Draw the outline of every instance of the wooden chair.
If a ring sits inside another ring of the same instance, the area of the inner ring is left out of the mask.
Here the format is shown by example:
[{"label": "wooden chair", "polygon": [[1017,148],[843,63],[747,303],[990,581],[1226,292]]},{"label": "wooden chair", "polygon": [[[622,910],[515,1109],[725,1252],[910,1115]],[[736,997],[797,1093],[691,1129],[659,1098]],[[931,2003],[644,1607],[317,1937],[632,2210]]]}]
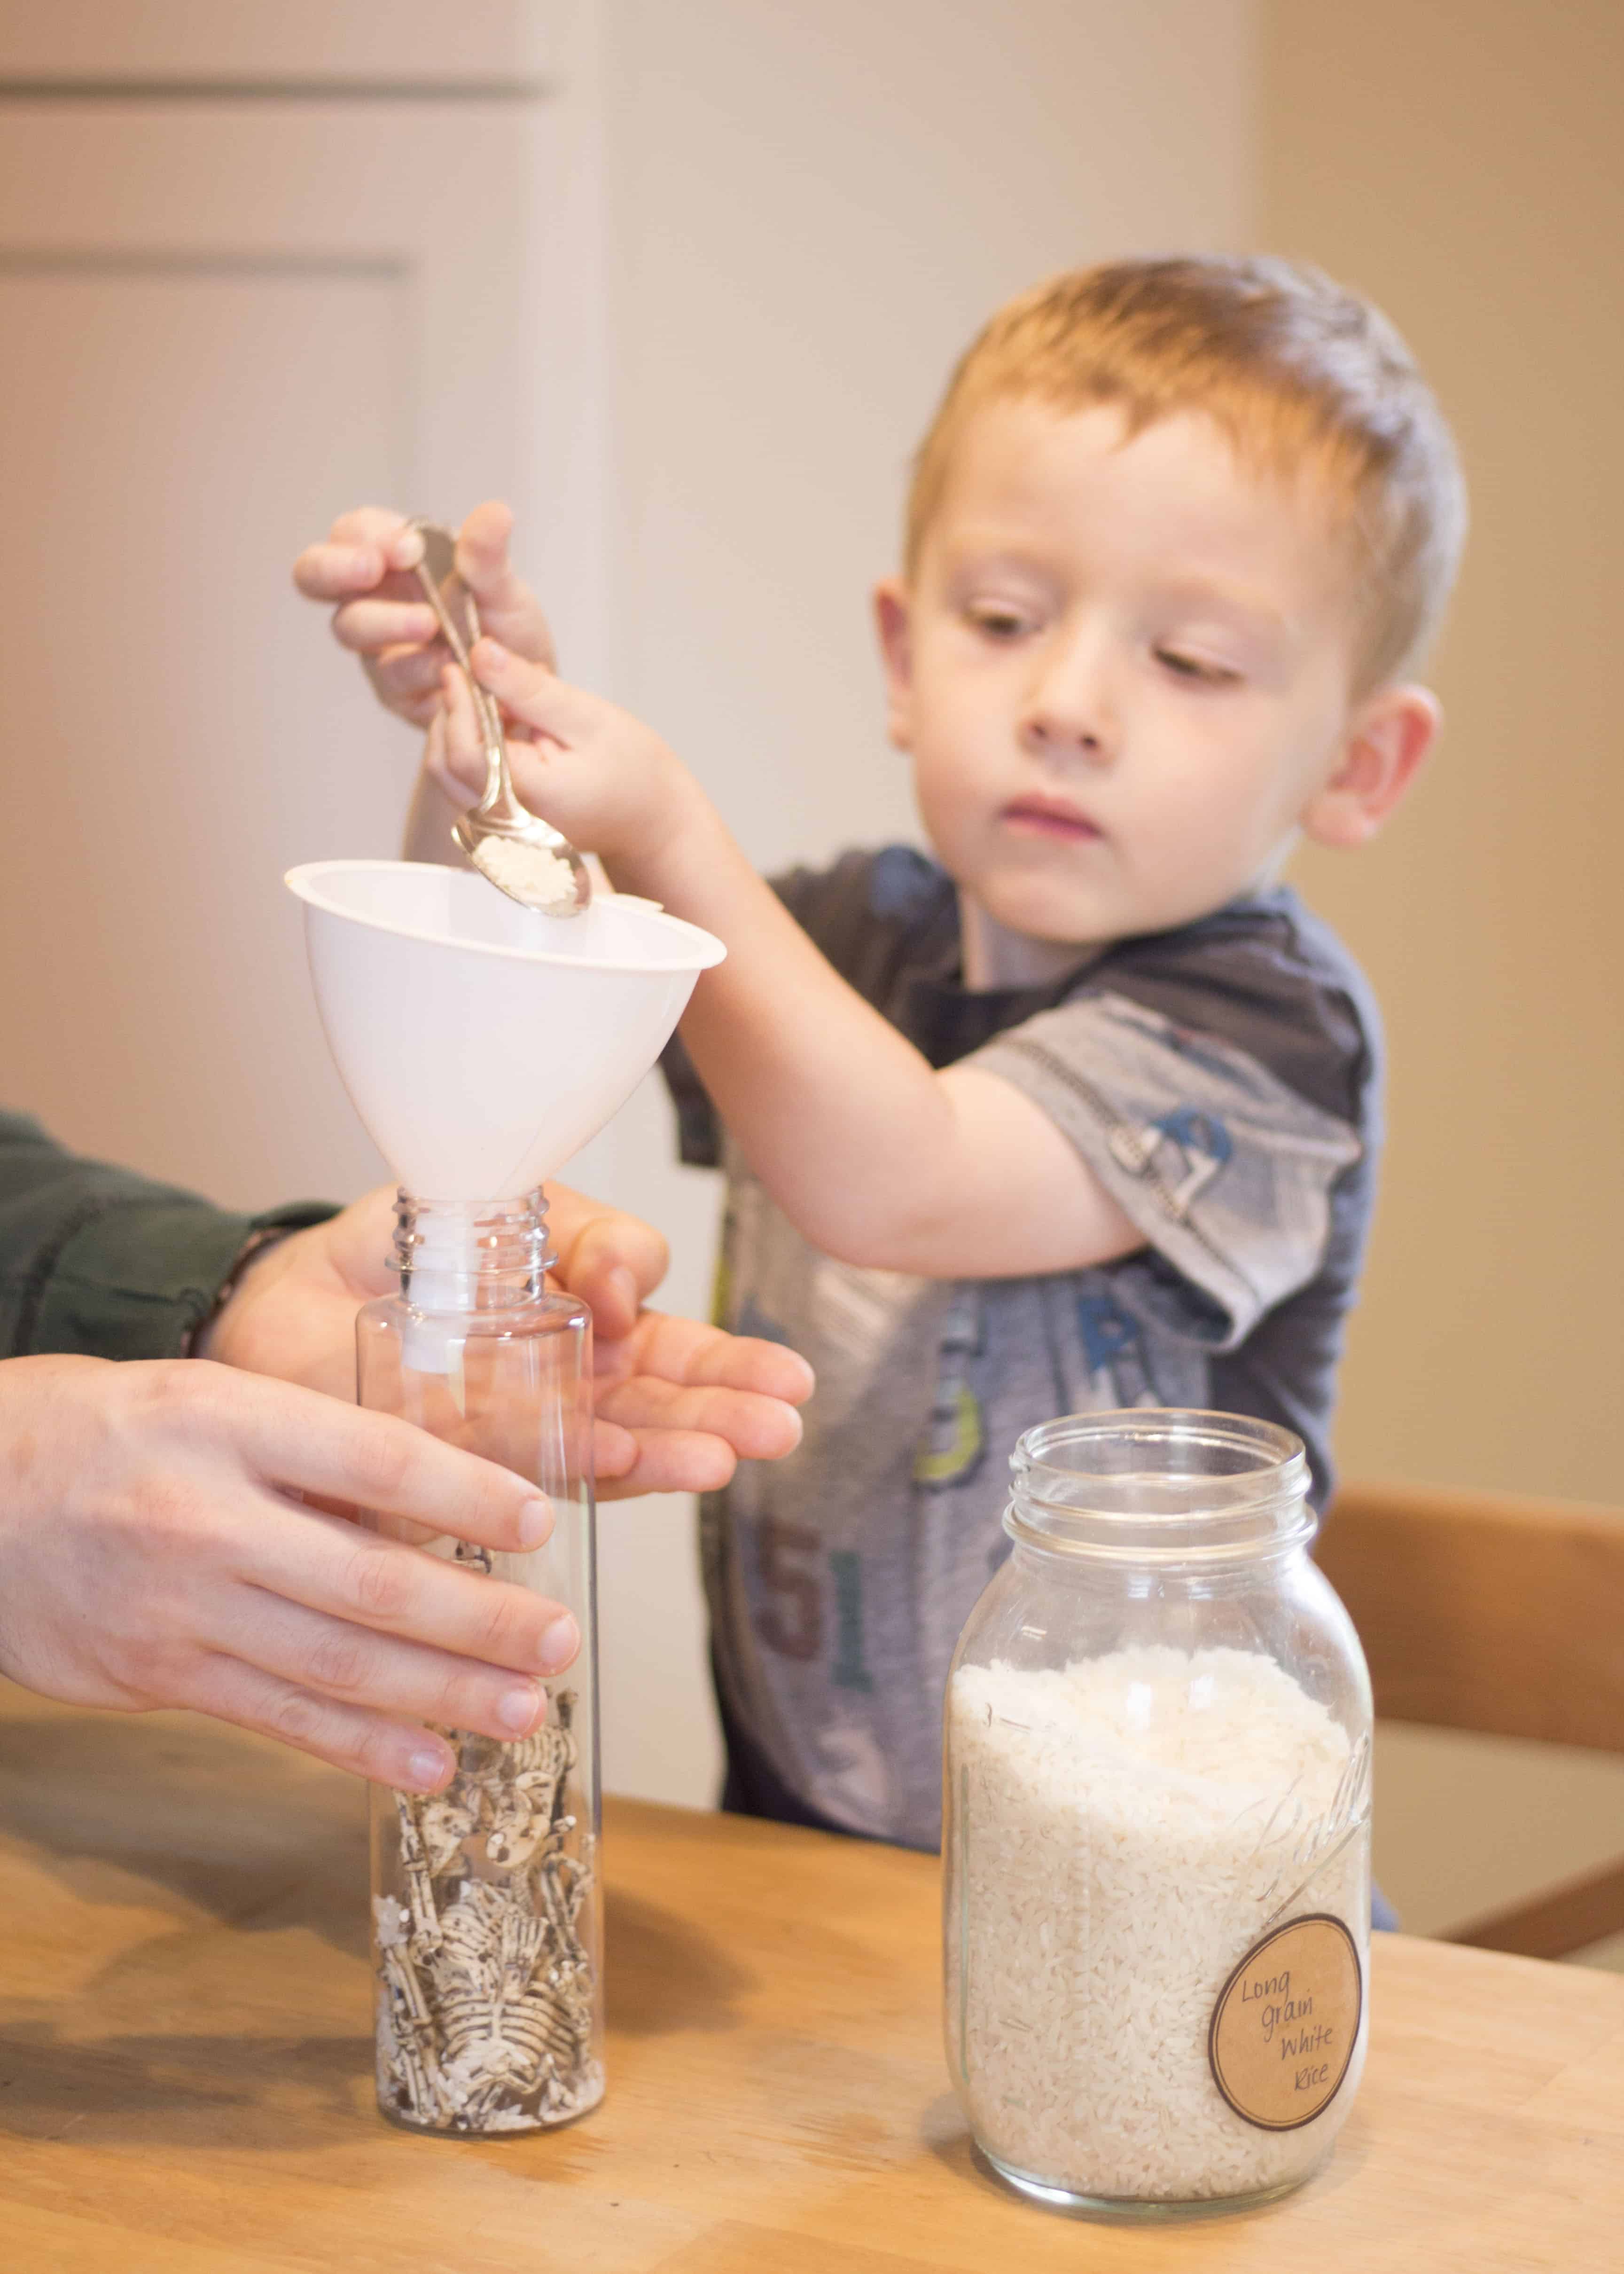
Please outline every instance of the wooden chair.
[{"label": "wooden chair", "polygon": [[[1599,1506],[1461,1491],[1350,1482],[1337,1494],[1315,1557],[1350,1610],[1369,1660],[1378,1717],[1624,1753],[1624,1512]],[[1560,1957],[1624,1929],[1624,1857],[1616,1864],[1469,1923],[1441,1939],[1545,1958]]]}]

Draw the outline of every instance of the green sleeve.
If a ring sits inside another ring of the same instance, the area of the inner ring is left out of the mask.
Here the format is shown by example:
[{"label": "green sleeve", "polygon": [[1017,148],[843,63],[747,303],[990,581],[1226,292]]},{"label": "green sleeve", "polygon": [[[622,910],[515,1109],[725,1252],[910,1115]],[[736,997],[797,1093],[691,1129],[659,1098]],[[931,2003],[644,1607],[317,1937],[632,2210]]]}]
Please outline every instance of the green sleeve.
[{"label": "green sleeve", "polygon": [[252,1216],[221,1210],[197,1195],[148,1181],[127,1171],[69,1155],[26,1117],[0,1113],[0,1357],[66,1352],[113,1359],[153,1359],[180,1355],[186,1335],[207,1313],[246,1241],[260,1228],[314,1224],[336,1212],[329,1204],[306,1201]]}]

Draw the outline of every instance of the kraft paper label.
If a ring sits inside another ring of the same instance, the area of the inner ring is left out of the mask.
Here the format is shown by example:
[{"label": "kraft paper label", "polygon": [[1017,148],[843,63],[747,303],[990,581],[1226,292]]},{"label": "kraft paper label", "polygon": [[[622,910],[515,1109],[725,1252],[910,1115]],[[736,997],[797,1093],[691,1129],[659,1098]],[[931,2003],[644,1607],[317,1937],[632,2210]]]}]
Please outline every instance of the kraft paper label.
[{"label": "kraft paper label", "polygon": [[1276,1928],[1253,1946],[1233,1971],[1214,2005],[1209,2032],[1209,2060],[1215,2082],[1228,2105],[1248,2123],[1267,2130],[1288,2130],[1310,2122],[1325,2110],[1340,2088],[1353,2052],[1361,2016],[1363,1987],[1357,1949],[1343,1922],[1327,1914],[1310,1914]]}]

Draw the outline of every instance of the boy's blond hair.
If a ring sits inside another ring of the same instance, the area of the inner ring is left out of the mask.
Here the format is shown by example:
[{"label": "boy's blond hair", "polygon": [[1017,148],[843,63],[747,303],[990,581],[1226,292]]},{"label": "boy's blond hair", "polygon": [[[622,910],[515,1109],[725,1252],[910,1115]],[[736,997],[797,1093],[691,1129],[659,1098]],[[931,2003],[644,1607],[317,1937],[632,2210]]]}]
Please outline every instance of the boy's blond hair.
[{"label": "boy's blond hair", "polygon": [[1176,411],[1200,410],[1217,420],[1244,463],[1285,481],[1312,478],[1354,546],[1362,692],[1398,676],[1420,656],[1439,623],[1455,572],[1467,523],[1464,485],[1449,427],[1400,335],[1378,309],[1310,267],[1267,258],[1188,257],[1112,263],[1061,275],[1019,297],[998,311],[963,357],[916,456],[907,509],[906,565],[912,575],[948,478],[954,447],[970,415],[989,402],[1029,397],[1069,411],[1103,403],[1121,406],[1131,434]]}]

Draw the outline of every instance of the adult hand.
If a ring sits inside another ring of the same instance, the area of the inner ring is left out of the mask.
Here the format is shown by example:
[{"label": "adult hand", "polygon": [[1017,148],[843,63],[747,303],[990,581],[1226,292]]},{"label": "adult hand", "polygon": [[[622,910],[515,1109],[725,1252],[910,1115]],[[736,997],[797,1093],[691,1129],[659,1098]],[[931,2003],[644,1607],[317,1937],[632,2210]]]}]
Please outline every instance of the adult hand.
[{"label": "adult hand", "polygon": [[[666,1244],[652,1226],[556,1184],[547,1187],[549,1228],[559,1256],[553,1281],[593,1308],[596,1410],[593,1459],[600,1498],[650,1492],[711,1490],[727,1483],[740,1458],[776,1459],[793,1450],[801,1439],[798,1407],[811,1394],[814,1375],[804,1359],[780,1345],[641,1308],[667,1268]],[[359,1304],[392,1291],[393,1192],[380,1187],[327,1223],[291,1235],[256,1258],[200,1345],[200,1355],[348,1399],[354,1397],[354,1317]]]},{"label": "adult hand", "polygon": [[[336,519],[326,540],[306,549],[294,564],[294,584],[308,599],[335,605],[331,629],[342,646],[359,656],[380,699],[388,708],[417,726],[428,727],[440,710],[440,674],[450,656],[411,569],[422,554],[421,542],[400,513],[369,506],[348,512]],[[507,505],[494,500],[473,508],[457,534],[456,565],[478,608],[481,624],[516,654],[551,667],[554,654],[550,631],[536,596],[513,568],[507,555],[513,519]]]},{"label": "adult hand", "polygon": [[302,1495],[371,1508],[387,1520],[508,1550],[536,1547],[552,1530],[552,1510],[525,1480],[399,1420],[300,1389],[199,1361],[129,1362],[53,1355],[0,1362],[0,1670],[36,1690],[78,1704],[129,1711],[185,1706],[270,1735],[341,1767],[413,1790],[439,1790],[452,1776],[453,1752],[428,1721],[511,1739],[534,1730],[546,1710],[540,1675],[560,1672],[579,1648],[579,1634],[564,1607],[305,1503]]}]

